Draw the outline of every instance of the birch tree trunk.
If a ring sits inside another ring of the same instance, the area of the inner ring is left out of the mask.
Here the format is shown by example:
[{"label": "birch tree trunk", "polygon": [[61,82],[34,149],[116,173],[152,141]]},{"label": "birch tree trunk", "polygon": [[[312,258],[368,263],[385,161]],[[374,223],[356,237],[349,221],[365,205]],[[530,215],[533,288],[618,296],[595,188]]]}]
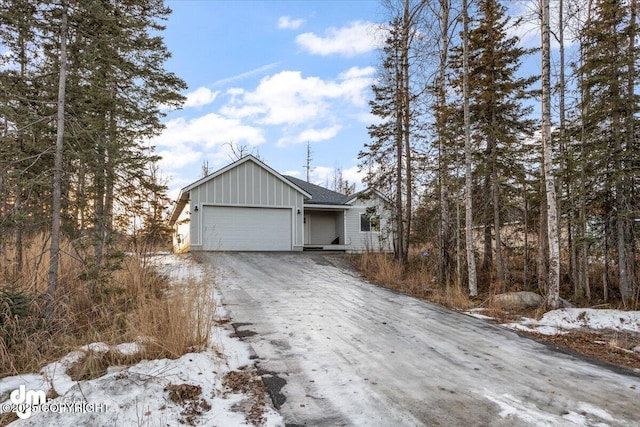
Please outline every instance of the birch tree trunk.
[{"label": "birch tree trunk", "polygon": [[[409,58],[409,50],[411,42],[410,33],[415,17],[410,15],[410,7],[409,0],[405,0],[404,11],[404,17],[402,41],[402,90],[403,130],[403,134],[405,154],[405,207],[404,212],[405,216],[405,220],[403,240],[403,246],[404,252],[402,260],[407,260],[410,241],[412,208],[412,182],[413,178],[412,165],[412,153],[410,123],[411,119],[411,106]],[[413,14],[419,11],[414,9]]]},{"label": "birch tree trunk", "polygon": [[473,239],[472,184],[471,169],[472,156],[471,147],[470,113],[469,108],[469,39],[468,41],[469,29],[468,4],[467,0],[463,0],[462,4],[463,22],[463,107],[464,123],[465,145],[465,234],[469,291],[470,296],[474,297],[478,295],[476,269]]},{"label": "birch tree trunk", "polygon": [[542,12],[542,27],[541,31],[542,37],[542,133],[543,169],[547,206],[547,230],[549,246],[549,265],[547,285],[547,304],[551,307],[556,309],[559,305],[559,254],[558,221],[554,178],[552,170],[551,125],[551,105],[550,52],[550,25],[549,0],[541,0]]},{"label": "birch tree trunk", "polygon": [[396,126],[395,132],[396,158],[396,197],[395,199],[397,236],[396,239],[396,258],[401,261],[405,259],[404,236],[404,219],[402,193],[403,173],[403,133],[402,128],[403,122],[401,105],[403,104],[402,93],[404,85],[401,80],[403,75],[400,63],[399,53],[396,51],[395,71],[396,77],[396,103],[397,107],[395,112]]},{"label": "birch tree trunk", "polygon": [[[438,279],[439,283],[448,285],[450,281],[449,275],[450,267],[450,255],[447,247],[450,240],[448,231],[449,217],[449,211],[444,189],[446,172],[445,161],[445,140],[446,124],[443,118],[437,118],[438,127],[438,194],[440,207],[439,212],[438,237],[439,252],[438,269]],[[440,0],[439,18],[441,30],[441,48],[439,61],[437,90],[438,104],[443,109],[446,104],[446,85],[447,59],[449,55],[449,36],[448,38],[450,9],[449,0]]]}]

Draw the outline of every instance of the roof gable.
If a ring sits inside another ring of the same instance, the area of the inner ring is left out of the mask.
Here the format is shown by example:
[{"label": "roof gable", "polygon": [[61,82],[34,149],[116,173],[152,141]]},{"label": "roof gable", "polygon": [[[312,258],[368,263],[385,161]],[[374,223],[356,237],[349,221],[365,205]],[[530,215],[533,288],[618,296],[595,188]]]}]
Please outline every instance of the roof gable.
[{"label": "roof gable", "polygon": [[175,206],[169,218],[169,224],[173,225],[177,220],[188,202],[190,191],[206,183],[247,162],[252,162],[259,167],[264,169],[288,186],[300,193],[307,199],[313,197],[304,189],[297,185],[293,182],[287,179],[267,165],[252,155],[248,155],[236,161],[198,180],[181,189]]},{"label": "roof gable", "polygon": [[349,197],[345,195],[328,189],[290,176],[283,176],[285,178],[304,190],[311,195],[311,198],[304,203],[306,204],[340,205],[344,205]]},{"label": "roof gable", "polygon": [[265,169],[285,183],[304,195],[306,197],[311,197],[311,195],[302,188],[296,185],[287,179],[267,165],[252,155],[248,155],[216,171],[185,187],[181,191],[181,193],[187,193],[193,189],[235,168],[248,161],[250,161]]},{"label": "roof gable", "polygon": [[384,202],[387,203],[392,203],[389,199],[377,190],[370,187],[353,194],[347,197],[344,204],[353,204],[358,198],[365,197],[372,197],[368,194],[373,194]]}]

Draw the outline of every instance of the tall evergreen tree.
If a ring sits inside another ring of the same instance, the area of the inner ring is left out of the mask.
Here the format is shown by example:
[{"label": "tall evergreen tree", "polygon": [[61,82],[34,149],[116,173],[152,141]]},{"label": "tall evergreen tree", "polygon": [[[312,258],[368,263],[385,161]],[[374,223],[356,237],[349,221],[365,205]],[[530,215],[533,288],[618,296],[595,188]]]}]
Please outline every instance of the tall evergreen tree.
[{"label": "tall evergreen tree", "polygon": [[[591,209],[599,211],[605,221],[604,238],[610,232],[615,242],[619,289],[624,302],[629,303],[633,297],[637,286],[635,275],[630,273],[635,265],[632,254],[636,239],[633,230],[634,223],[632,213],[638,207],[634,195],[634,185],[638,177],[637,166],[640,159],[637,131],[637,114],[639,110],[639,99],[636,89],[638,74],[636,65],[637,57],[636,2],[629,0],[595,0],[591,18],[582,33],[582,64],[578,71],[582,77],[581,86],[583,95],[582,118],[585,129],[587,149],[584,153],[586,157],[582,159],[588,169],[602,172],[599,186],[591,189],[600,195],[592,200],[598,205]],[[614,225],[609,225],[606,218],[612,218]]]},{"label": "tall evergreen tree", "polygon": [[369,126],[369,133],[371,140],[360,153],[361,167],[367,171],[365,180],[369,186],[376,188],[391,197],[394,202],[394,220],[395,230],[394,249],[396,257],[403,262],[407,260],[411,223],[413,192],[413,135],[415,94],[412,85],[413,78],[410,55],[414,47],[414,38],[417,32],[417,22],[424,6],[423,2],[412,2],[405,0],[399,10],[393,11],[394,16],[390,23],[389,34],[385,42],[383,60],[379,72],[379,81],[373,86],[374,98],[370,103],[372,113],[381,119],[381,123]]},{"label": "tall evergreen tree", "polygon": [[[472,138],[478,155],[476,173],[481,178],[482,204],[478,207],[484,226],[484,270],[489,269],[493,263],[492,254],[495,250],[495,264],[498,282],[503,282],[506,278],[505,264],[501,239],[503,193],[514,191],[512,177],[522,174],[523,147],[521,143],[523,136],[531,134],[534,122],[528,118],[532,108],[524,106],[524,101],[532,96],[528,88],[536,81],[536,77],[523,78],[518,76],[522,58],[533,51],[518,46],[518,37],[509,37],[507,31],[510,21],[505,8],[496,0],[481,0],[478,4],[478,16],[474,26],[469,32],[469,110]],[[455,83],[462,89],[462,71],[461,51],[458,47],[454,53],[453,64],[458,73]],[[496,246],[492,249],[492,236]]]},{"label": "tall evergreen tree", "polygon": [[45,177],[47,169],[51,167],[51,158],[48,154],[47,138],[53,136],[50,117],[56,113],[52,108],[55,104],[53,79],[41,72],[43,58],[40,46],[47,31],[55,31],[43,24],[43,7],[27,0],[5,0],[0,3],[0,42],[7,50],[0,59],[0,141],[0,170],[2,174],[0,186],[3,202],[0,208],[0,242],[4,244],[10,243],[14,251],[13,276],[19,274],[22,268],[23,237],[46,224],[46,215],[41,200],[46,197],[47,183]]},{"label": "tall evergreen tree", "polygon": [[[90,277],[98,277],[102,268],[109,240],[114,230],[114,208],[125,206],[130,199],[123,192],[132,191],[131,181],[150,188],[156,185],[148,166],[157,158],[145,141],[162,130],[163,107],[179,107],[184,97],[178,92],[186,87],[184,82],[164,68],[169,55],[161,36],[162,24],[170,12],[161,0],[111,0],[84,2],[76,0],[65,0],[62,7],[59,0],[35,2],[23,0],[1,0],[0,5],[0,43],[10,49],[10,55],[2,56],[3,66],[0,70],[0,127],[0,165],[2,169],[1,242],[7,242],[10,234],[17,249],[24,229],[32,234],[50,230],[52,216],[61,215],[61,230],[67,237],[74,238],[78,249],[85,254]],[[68,11],[67,62],[61,63],[60,23],[63,9]],[[54,151],[61,152],[61,147],[66,152],[61,165],[53,165]],[[65,98],[57,96],[63,75],[66,79]],[[65,112],[56,120],[56,111]],[[86,245],[86,236],[91,236],[91,243]],[[64,74],[60,71],[62,64],[66,67]]]}]

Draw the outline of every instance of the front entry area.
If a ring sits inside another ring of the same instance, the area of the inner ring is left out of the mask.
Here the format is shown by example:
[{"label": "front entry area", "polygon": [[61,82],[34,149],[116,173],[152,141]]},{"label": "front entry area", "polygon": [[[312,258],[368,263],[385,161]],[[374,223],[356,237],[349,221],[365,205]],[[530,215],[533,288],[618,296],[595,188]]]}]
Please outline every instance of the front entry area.
[{"label": "front entry area", "polygon": [[331,249],[342,250],[345,243],[345,210],[314,210],[306,209],[304,217],[304,239],[305,249]]}]

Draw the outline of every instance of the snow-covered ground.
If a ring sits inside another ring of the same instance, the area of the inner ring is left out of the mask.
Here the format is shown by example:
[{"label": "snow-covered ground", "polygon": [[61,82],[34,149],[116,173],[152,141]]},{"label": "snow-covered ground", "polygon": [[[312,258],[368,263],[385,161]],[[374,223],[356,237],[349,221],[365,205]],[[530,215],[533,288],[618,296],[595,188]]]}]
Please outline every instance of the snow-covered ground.
[{"label": "snow-covered ground", "polygon": [[640,333],[640,311],[624,311],[608,309],[565,308],[546,312],[541,319],[523,318],[518,322],[510,323],[503,325],[512,329],[534,332],[546,335],[553,335],[566,333],[572,330],[579,329],[625,331],[629,332]]},{"label": "snow-covered ground", "polygon": [[[510,329],[522,331],[539,333],[545,335],[562,335],[574,330],[596,331],[605,330],[623,332],[640,333],[640,311],[626,311],[610,309],[567,308],[548,311],[538,320],[533,318],[523,317],[518,321],[501,324]],[[464,313],[474,317],[485,320],[493,320],[493,318],[484,314],[487,310],[483,308],[468,310]]]},{"label": "snow-covered ground", "polygon": [[[188,353],[177,359],[146,360],[129,367],[111,367],[103,377],[85,381],[72,381],[66,371],[75,362],[83,358],[86,352],[103,352],[116,350],[126,354],[136,353],[141,343],[125,343],[112,347],[102,343],[93,343],[83,347],[46,366],[39,372],[0,379],[0,412],[11,412],[16,401],[32,401],[37,392],[54,393],[59,396],[38,407],[42,411],[32,412],[28,418],[19,419],[10,425],[17,426],[175,426],[188,424],[202,426],[249,426],[241,409],[248,396],[243,393],[234,393],[224,386],[223,378],[230,372],[253,366],[249,345],[231,336],[233,330],[222,321],[213,328],[210,339],[211,347],[201,352]],[[174,286],[180,286],[189,278],[205,278],[206,272],[188,257],[164,254],[155,256],[152,262],[165,274],[169,276]],[[264,415],[264,426],[284,426],[282,418],[276,411],[269,407]],[[215,315],[220,319],[226,316],[224,309],[218,304]],[[22,407],[24,417],[29,411]],[[218,293],[214,292],[215,297],[219,302]]]}]

